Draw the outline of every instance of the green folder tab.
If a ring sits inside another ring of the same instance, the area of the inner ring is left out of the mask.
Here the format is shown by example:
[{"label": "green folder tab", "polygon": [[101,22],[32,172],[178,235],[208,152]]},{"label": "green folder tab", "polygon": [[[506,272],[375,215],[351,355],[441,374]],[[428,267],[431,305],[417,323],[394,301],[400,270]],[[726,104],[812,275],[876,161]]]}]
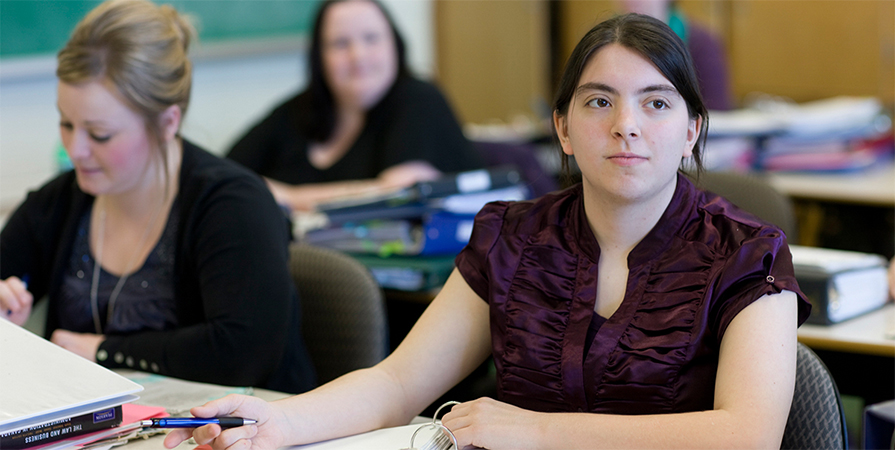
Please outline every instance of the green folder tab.
[{"label": "green folder tab", "polygon": [[454,268],[455,255],[425,256],[409,256],[393,255],[385,258],[374,255],[351,254],[355,258],[368,268],[382,288],[406,291],[422,291],[437,288],[443,285]]}]

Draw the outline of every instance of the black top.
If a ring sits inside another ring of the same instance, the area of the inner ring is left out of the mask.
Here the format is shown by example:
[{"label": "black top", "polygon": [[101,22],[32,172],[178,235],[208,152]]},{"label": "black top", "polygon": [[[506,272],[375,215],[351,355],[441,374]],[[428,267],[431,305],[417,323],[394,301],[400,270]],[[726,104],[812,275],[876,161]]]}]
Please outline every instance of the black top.
[{"label": "black top", "polygon": [[[232,163],[214,156],[185,141],[176,203],[179,220],[175,249],[174,276],[177,327],[160,331],[139,331],[126,334],[107,334],[97,353],[97,360],[108,368],[129,367],[190,380],[237,386],[256,386],[288,392],[306,391],[315,385],[312,367],[300,333],[300,305],[288,268],[289,230],[285,218],[261,179]],[[78,188],[74,172],[69,170],[29,195],[13,214],[0,235],[0,279],[29,276],[29,290],[36,299],[49,298],[46,337],[59,327],[58,311],[63,275],[71,256],[79,221],[95,199]]]},{"label": "black top", "polygon": [[[96,316],[103,334],[128,334],[134,332],[153,330],[160,331],[177,327],[174,271],[179,213],[179,205],[175,202],[169,212],[166,225],[158,241],[141,266],[136,268],[126,279],[110,273],[97,264],[89,246],[89,233],[92,213],[89,209],[82,212],[67,266],[63,271],[61,288],[59,292],[60,301],[54,302],[57,309],[54,313],[59,320],[58,328],[78,332],[97,333],[91,296],[95,272],[97,277]],[[120,282],[121,286],[110,312],[111,299]]]},{"label": "black top", "polygon": [[239,140],[227,156],[265,177],[291,184],[315,183],[374,178],[387,168],[410,160],[425,160],[441,171],[447,173],[483,168],[481,157],[465,137],[446,100],[434,85],[407,76],[400,77],[381,101],[368,112],[362,132],[346,154],[331,167],[321,170],[312,166],[308,159],[309,141],[296,125],[315,112],[310,108],[307,93],[302,93],[283,103]]}]

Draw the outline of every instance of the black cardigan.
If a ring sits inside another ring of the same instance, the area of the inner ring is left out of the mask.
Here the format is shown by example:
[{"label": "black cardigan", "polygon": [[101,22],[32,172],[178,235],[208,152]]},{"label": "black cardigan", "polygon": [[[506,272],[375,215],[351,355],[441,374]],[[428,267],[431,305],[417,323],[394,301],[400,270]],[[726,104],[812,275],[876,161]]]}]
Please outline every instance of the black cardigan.
[{"label": "black cardigan", "polygon": [[307,93],[302,93],[288,100],[276,108],[237,142],[227,156],[263,176],[290,184],[314,183],[374,178],[389,167],[412,160],[425,160],[444,173],[450,173],[483,168],[483,161],[477,150],[465,137],[447,101],[434,85],[403,75],[394,84],[380,102],[368,111],[362,131],[347,153],[329,169],[321,170],[311,165],[308,158],[309,141],[298,128],[298,123],[306,121],[308,116],[314,114]]},{"label": "black cardigan", "polygon": [[[262,180],[239,166],[210,154],[184,140],[178,199],[180,222],[176,243],[175,282],[177,329],[139,332],[125,335],[108,335],[99,348],[109,355],[101,364],[110,368],[133,368],[185,379],[235,386],[257,386],[289,392],[302,392],[315,386],[314,374],[300,331],[300,303],[288,269],[289,232],[286,220]],[[48,295],[47,339],[58,326],[57,308],[63,273],[70,257],[78,220],[92,205],[94,198],[79,189],[74,172],[69,170],[29,195],[10,218],[0,235],[0,279],[29,276],[29,290],[36,300]]]}]

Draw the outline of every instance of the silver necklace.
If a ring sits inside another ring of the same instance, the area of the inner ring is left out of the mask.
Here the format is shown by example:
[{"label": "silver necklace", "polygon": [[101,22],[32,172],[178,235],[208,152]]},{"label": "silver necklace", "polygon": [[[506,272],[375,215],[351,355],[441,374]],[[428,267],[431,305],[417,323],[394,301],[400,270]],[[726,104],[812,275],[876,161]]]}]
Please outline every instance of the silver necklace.
[{"label": "silver necklace", "polygon": [[[99,313],[98,302],[98,288],[102,254],[103,249],[105,221],[106,216],[104,203],[100,205],[97,244],[96,254],[94,260],[94,268],[90,294],[91,307],[96,334],[103,334]],[[135,248],[133,254],[125,267],[125,271],[119,279],[110,295],[107,313],[107,326],[112,321],[114,305],[127,279],[133,272],[133,266],[141,250],[144,245],[160,211],[163,209],[165,199],[163,196],[162,203],[155,211],[149,221],[138,244]]]}]

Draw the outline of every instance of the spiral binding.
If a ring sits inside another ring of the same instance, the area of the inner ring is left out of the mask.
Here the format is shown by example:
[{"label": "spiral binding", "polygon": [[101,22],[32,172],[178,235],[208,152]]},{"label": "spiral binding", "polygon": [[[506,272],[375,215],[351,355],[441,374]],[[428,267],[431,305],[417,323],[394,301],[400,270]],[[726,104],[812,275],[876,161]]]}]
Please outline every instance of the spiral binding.
[{"label": "spiral binding", "polygon": [[[415,430],[411,438],[409,450],[450,450],[459,448],[456,438],[452,432],[442,424],[438,417],[441,410],[446,407],[460,404],[460,402],[454,401],[450,401],[443,404],[438,408],[433,416],[432,422],[424,424]],[[415,440],[419,432],[428,429],[433,429],[436,431],[426,442],[422,443],[422,447],[415,447]]]}]

